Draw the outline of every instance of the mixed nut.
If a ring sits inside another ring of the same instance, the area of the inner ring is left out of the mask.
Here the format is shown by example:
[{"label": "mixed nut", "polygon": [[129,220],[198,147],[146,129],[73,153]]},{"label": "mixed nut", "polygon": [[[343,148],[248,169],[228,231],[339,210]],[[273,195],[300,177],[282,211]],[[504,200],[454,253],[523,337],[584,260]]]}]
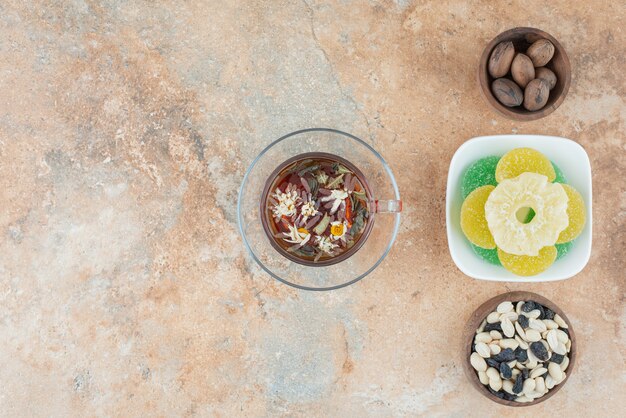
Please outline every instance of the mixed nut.
[{"label": "mixed nut", "polygon": [[523,403],[531,402],[543,396],[565,380],[572,343],[569,337],[568,324],[557,314],[550,309],[534,301],[506,301],[499,304],[496,309],[487,316],[476,331],[470,357],[470,363],[477,373],[480,381],[492,394],[501,399]]},{"label": "mixed nut", "polygon": [[[547,103],[551,89],[556,85],[557,79],[555,73],[546,66],[554,56],[555,47],[548,39],[540,39],[532,43],[524,53],[516,52],[513,42],[508,41],[499,43],[491,53],[488,63],[488,72],[494,79],[491,86],[491,90],[499,102],[508,107],[522,106],[529,111],[536,111],[542,109]],[[510,78],[505,77],[510,73]]]}]

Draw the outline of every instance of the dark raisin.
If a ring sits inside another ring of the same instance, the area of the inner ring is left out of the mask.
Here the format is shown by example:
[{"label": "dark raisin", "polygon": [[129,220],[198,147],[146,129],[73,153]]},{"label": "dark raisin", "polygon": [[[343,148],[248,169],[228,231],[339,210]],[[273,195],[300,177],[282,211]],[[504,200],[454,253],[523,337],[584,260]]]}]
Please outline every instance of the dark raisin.
[{"label": "dark raisin", "polygon": [[503,379],[508,379],[512,377],[512,371],[508,364],[504,362],[501,362],[499,370],[501,375]]},{"label": "dark raisin", "polygon": [[557,364],[561,364],[563,361],[565,356],[553,352],[549,360],[551,362],[553,362]]},{"label": "dark raisin", "polygon": [[504,399],[504,392],[500,391],[494,391],[493,389],[489,388],[489,390],[492,394],[501,399]]},{"label": "dark raisin", "polygon": [[500,366],[500,362],[499,362],[493,358],[489,358],[485,360],[487,361],[485,362],[489,365],[487,366],[493,367],[499,370]]},{"label": "dark raisin", "polygon": [[514,352],[515,355],[515,359],[521,363],[525,362],[528,360],[528,356],[527,351],[521,348],[522,347],[517,347]]},{"label": "dark raisin", "polygon": [[569,339],[570,335],[568,328],[560,328],[568,337]]},{"label": "dark raisin", "polygon": [[540,312],[540,314],[538,318],[539,319],[541,320],[545,318],[545,310],[543,306],[539,304],[536,304],[536,310],[537,308]]},{"label": "dark raisin", "polygon": [[[514,384],[512,388],[512,392],[518,394],[522,392],[523,386],[523,382],[525,378],[522,373],[518,375]],[[526,370],[528,369],[523,369]]]},{"label": "dark raisin", "polygon": [[546,348],[543,344],[542,342],[534,342],[530,344],[530,348],[532,352],[537,358],[538,359],[542,361],[545,361],[549,359],[549,355]]},{"label": "dark raisin", "polygon": [[473,342],[472,341],[471,352],[475,352],[475,342]]},{"label": "dark raisin", "polygon": [[515,395],[514,395],[504,392],[504,396],[503,399],[509,401],[516,401],[514,400],[518,397]]},{"label": "dark raisin", "polygon": [[529,320],[525,315],[521,314],[518,317],[517,321],[522,327],[524,329],[528,328],[529,324]]},{"label": "dark raisin", "polygon": [[492,331],[494,330],[499,332],[502,333],[501,323],[499,322],[491,324],[489,323],[485,325],[484,330],[486,332]]},{"label": "dark raisin", "polygon": [[503,350],[498,354],[494,357],[495,360],[501,362],[508,362],[514,360],[515,360],[515,355],[513,350],[509,348]]},{"label": "dark raisin", "polygon": [[521,377],[522,375],[524,380],[528,378],[529,378],[530,370],[526,368],[522,370],[522,372]]},{"label": "dark raisin", "polygon": [[545,310],[545,319],[553,320],[555,315],[554,311],[546,307]]},{"label": "dark raisin", "polygon": [[528,301],[524,303],[521,308],[522,311],[527,313],[530,312],[536,308],[536,303],[533,301]]}]

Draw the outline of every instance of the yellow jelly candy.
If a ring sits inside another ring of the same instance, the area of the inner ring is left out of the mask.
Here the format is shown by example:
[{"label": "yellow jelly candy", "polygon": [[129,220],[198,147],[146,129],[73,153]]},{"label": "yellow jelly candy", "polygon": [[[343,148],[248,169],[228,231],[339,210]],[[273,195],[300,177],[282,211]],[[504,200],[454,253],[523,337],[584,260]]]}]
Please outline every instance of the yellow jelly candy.
[{"label": "yellow jelly candy", "polygon": [[461,213],[461,227],[464,234],[471,243],[485,249],[494,249],[496,246],[494,239],[488,227],[487,221],[485,217],[485,204],[490,194],[495,188],[493,185],[485,185],[474,190],[470,193],[462,204]]},{"label": "yellow jelly candy", "polygon": [[550,160],[544,155],[538,151],[530,148],[517,148],[504,155],[499,161],[496,167],[496,179],[499,183],[506,179],[514,178],[525,172],[531,172],[541,174],[547,177],[549,182],[553,182],[556,177],[556,172]]},{"label": "yellow jelly candy", "polygon": [[298,232],[302,233],[303,234],[309,234],[309,232],[306,228],[302,227],[300,228],[298,228]]},{"label": "yellow jelly candy", "polygon": [[568,201],[567,212],[569,223],[565,230],[562,231],[559,236],[557,242],[559,244],[571,241],[578,237],[584,228],[586,221],[586,213],[584,201],[580,193],[570,186],[566,184],[561,184],[569,199]]},{"label": "yellow jelly candy", "polygon": [[507,270],[519,276],[532,276],[540,273],[544,271],[552,265],[556,259],[557,255],[557,250],[555,246],[548,246],[541,249],[538,256],[513,255],[505,252],[498,248],[498,256],[501,263]]}]

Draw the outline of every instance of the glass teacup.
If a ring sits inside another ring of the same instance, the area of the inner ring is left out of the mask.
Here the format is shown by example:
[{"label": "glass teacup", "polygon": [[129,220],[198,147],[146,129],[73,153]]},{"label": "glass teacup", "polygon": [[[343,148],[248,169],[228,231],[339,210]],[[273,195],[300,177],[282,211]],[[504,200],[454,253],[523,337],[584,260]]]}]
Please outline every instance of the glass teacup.
[{"label": "glass teacup", "polygon": [[[352,135],[332,129],[314,128],[294,132],[276,140],[261,152],[247,171],[239,193],[238,210],[239,227],[246,246],[252,256],[263,269],[275,278],[294,287],[310,290],[330,290],[349,285],[364,277],[380,264],[392,246],[398,230],[402,206],[396,182],[390,169],[382,157],[368,144]],[[324,165],[323,160],[337,165],[338,173]],[[309,205],[310,213],[302,210],[304,203]],[[318,187],[319,194],[312,193],[311,187]],[[333,249],[326,254],[319,249]],[[303,223],[303,214],[310,215]],[[306,173],[300,178],[298,172]],[[357,208],[357,214],[350,209]]]}]

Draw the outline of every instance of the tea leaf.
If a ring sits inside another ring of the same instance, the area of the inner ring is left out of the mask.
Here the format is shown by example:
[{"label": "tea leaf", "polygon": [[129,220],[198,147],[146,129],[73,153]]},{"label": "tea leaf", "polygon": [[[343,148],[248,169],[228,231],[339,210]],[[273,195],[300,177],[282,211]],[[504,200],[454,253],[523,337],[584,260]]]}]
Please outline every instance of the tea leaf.
[{"label": "tea leaf", "polygon": [[323,218],[314,229],[314,233],[318,235],[320,235],[325,231],[328,226],[330,222],[330,216],[326,213]]},{"label": "tea leaf", "polygon": [[327,188],[331,189],[339,185],[341,182],[343,178],[344,174],[340,174],[340,175],[333,179],[327,186]]},{"label": "tea leaf", "polygon": [[336,163],[334,164],[333,165],[333,169],[336,173],[345,174],[351,173],[351,171],[342,165],[337,163]]}]

